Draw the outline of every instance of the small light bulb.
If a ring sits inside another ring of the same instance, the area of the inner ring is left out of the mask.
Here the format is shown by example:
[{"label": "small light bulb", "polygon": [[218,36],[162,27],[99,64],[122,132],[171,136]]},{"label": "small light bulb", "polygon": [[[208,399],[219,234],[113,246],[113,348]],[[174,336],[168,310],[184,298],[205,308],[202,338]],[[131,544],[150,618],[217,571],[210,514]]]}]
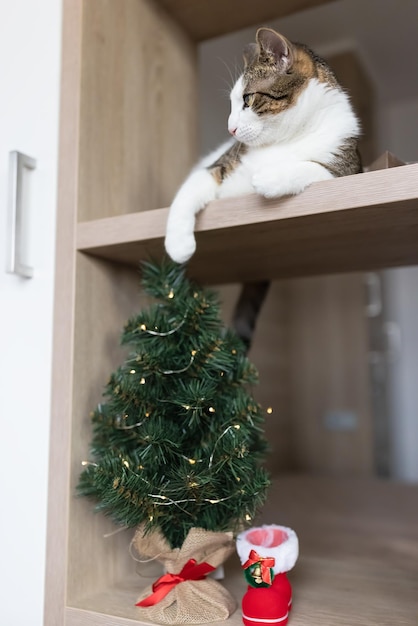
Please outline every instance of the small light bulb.
[{"label": "small light bulb", "polygon": [[131,369],[129,373],[131,374],[135,374],[136,372],[136,370],[135,369]]},{"label": "small light bulb", "polygon": [[140,327],[141,330],[145,331],[147,328],[145,324],[141,324]]},{"label": "small light bulb", "polygon": [[129,464],[127,460],[123,460],[123,465],[128,468],[130,467]]},{"label": "small light bulb", "polygon": [[273,413],[273,409],[272,407],[268,407],[266,410],[267,415],[268,414],[272,414]]},{"label": "small light bulb", "polygon": [[245,520],[247,521],[251,521],[252,518],[251,517],[248,513],[245,515]]},{"label": "small light bulb", "polygon": [[240,428],[240,424],[235,424],[234,427],[235,429],[239,430]]},{"label": "small light bulb", "polygon": [[215,413],[215,408],[213,407],[209,407],[209,412],[214,413]]},{"label": "small light bulb", "polygon": [[170,299],[174,298],[174,294],[173,289],[171,289],[168,295],[169,300]]},{"label": "small light bulb", "polygon": [[140,380],[140,384],[143,385],[141,384],[145,384],[146,380],[145,382],[145,378],[142,377]]},{"label": "small light bulb", "polygon": [[194,465],[196,462],[196,460],[191,458],[188,459],[189,463],[189,464]]},{"label": "small light bulb", "polygon": [[195,356],[197,354],[197,350],[192,350],[191,352],[191,356]]}]

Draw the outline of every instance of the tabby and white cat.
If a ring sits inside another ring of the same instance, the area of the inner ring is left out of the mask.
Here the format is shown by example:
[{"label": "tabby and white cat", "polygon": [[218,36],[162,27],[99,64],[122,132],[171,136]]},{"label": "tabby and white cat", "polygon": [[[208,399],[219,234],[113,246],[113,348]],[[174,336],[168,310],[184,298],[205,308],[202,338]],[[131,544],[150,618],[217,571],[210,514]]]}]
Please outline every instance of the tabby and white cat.
[{"label": "tabby and white cat", "polygon": [[[231,111],[228,121],[228,129],[233,138],[206,157],[194,168],[175,196],[169,212],[165,242],[166,251],[173,260],[182,263],[188,261],[195,251],[194,227],[196,214],[212,200],[256,192],[268,198],[300,193],[311,183],[360,172],[361,166],[357,146],[359,123],[348,98],[329,66],[304,45],[290,42],[282,35],[269,28],[260,28],[256,34],[256,43],[249,44],[244,51],[245,69],[230,92]],[[244,339],[250,340],[260,302],[253,286],[241,297],[235,317],[235,326]],[[260,283],[261,295],[266,293],[266,283]]]}]

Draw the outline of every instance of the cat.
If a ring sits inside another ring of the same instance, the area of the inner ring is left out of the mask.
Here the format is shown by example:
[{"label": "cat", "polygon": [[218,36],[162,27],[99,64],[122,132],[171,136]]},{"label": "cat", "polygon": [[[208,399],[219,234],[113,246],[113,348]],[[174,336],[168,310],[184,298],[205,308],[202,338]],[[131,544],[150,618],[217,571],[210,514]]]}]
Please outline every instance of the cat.
[{"label": "cat", "polygon": [[[272,29],[263,27],[257,30],[255,43],[248,44],[244,50],[244,70],[230,92],[231,109],[227,124],[231,139],[203,159],[192,171],[178,191],[170,208],[166,227],[165,248],[169,256],[178,263],[186,263],[195,252],[196,244],[194,235],[195,217],[209,202],[218,198],[232,197],[255,192],[267,198],[272,198],[301,193],[310,183],[361,172],[361,162],[357,146],[360,126],[349,99],[328,64],[305,45],[292,42]],[[234,327],[249,347],[259,309],[268,289],[268,282],[262,282],[245,286],[234,315]]]}]

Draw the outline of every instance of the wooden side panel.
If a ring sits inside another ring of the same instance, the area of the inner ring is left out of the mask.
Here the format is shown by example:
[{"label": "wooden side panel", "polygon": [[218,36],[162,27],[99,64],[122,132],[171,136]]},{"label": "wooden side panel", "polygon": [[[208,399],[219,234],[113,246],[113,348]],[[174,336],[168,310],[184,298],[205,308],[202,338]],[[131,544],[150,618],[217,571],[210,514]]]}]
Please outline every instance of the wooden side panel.
[{"label": "wooden side panel", "polygon": [[368,363],[368,341],[364,283],[360,274],[345,275],[303,279],[290,282],[290,348],[291,440],[293,465],[295,469],[317,472],[342,473],[373,473],[373,444],[371,398]]},{"label": "wooden side panel", "polygon": [[139,273],[104,261],[89,258],[79,253],[77,260],[77,299],[75,315],[74,360],[74,387],[71,440],[70,497],[68,566],[68,603],[76,607],[81,598],[115,583],[121,575],[127,576],[135,571],[135,563],[129,554],[129,542],[133,531],[124,531],[105,537],[117,528],[110,520],[102,515],[94,515],[94,503],[85,498],[76,498],[76,487],[82,467],[82,461],[89,461],[89,447],[92,435],[90,413],[102,399],[103,390],[111,374],[126,356],[126,350],[121,349],[119,343],[120,334],[127,319],[147,302],[139,290]]},{"label": "wooden side panel", "polygon": [[65,622],[66,575],[68,526],[68,482],[69,442],[71,434],[73,343],[75,288],[76,227],[79,118],[80,82],[80,55],[82,0],[63,0],[62,65],[58,191],[54,318],[52,385],[48,500],[47,550],[46,559],[44,626],[62,626]]},{"label": "wooden side panel", "polygon": [[79,197],[79,221],[146,210],[169,205],[176,189],[189,170],[196,156],[196,123],[197,117],[196,94],[196,48],[175,23],[158,5],[147,0],[125,0],[121,3],[110,0],[89,0],[84,3],[82,60],[82,91],[80,128]]}]

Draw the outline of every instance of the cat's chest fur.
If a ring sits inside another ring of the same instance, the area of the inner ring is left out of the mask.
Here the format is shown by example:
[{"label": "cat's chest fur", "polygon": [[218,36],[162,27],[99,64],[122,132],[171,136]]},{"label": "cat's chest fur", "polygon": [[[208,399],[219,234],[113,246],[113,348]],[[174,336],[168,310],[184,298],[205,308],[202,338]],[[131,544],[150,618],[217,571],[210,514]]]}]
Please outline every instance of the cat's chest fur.
[{"label": "cat's chest fur", "polygon": [[[217,191],[217,197],[222,198],[254,192],[254,177],[261,173],[268,174],[273,168],[277,176],[286,176],[287,172],[299,163],[314,162],[326,166],[332,162],[344,139],[358,133],[358,122],[353,112],[346,94],[340,88],[332,88],[312,78],[296,105],[277,117],[277,121],[273,122],[269,130],[271,142],[267,145],[246,147],[232,171],[222,181]],[[220,155],[230,148],[233,155],[235,139],[219,148]],[[216,160],[218,150],[205,159],[205,166]],[[303,189],[303,172],[300,170],[300,185]],[[234,91],[231,95],[232,110],[234,110]],[[238,95],[236,107],[243,98]],[[238,82],[235,88],[238,92],[241,88]],[[309,179],[309,170],[305,169]]]}]

